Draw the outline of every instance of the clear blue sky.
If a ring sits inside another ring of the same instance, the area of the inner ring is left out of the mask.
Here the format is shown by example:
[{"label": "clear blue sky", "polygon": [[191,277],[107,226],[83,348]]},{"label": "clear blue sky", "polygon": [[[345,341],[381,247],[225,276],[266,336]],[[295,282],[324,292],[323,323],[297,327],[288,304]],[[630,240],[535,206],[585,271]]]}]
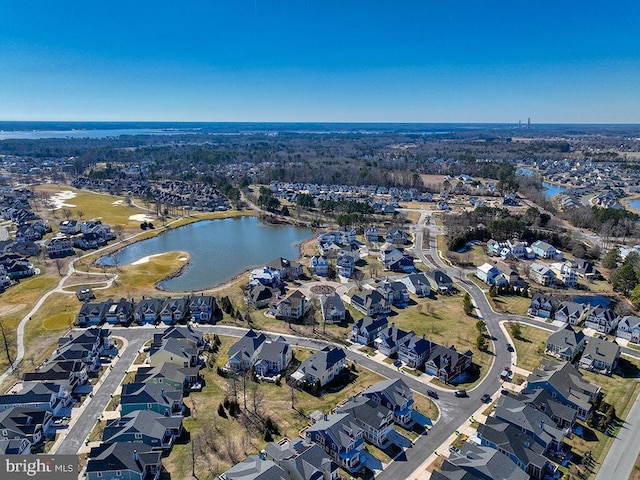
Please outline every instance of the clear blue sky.
[{"label": "clear blue sky", "polygon": [[316,121],[449,122],[516,122],[531,117],[533,123],[640,123],[640,2],[636,0],[597,1],[407,0],[191,0],[187,1],[141,0],[0,0],[0,120]]}]

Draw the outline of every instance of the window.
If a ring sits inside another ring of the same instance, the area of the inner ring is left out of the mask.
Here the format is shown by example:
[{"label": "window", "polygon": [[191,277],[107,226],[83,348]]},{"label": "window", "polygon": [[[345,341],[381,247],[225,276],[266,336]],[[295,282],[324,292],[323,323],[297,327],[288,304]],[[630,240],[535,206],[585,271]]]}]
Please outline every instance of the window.
[{"label": "window", "polygon": [[102,477],[102,472],[95,472],[97,473],[97,477]]},{"label": "window", "polygon": [[116,476],[120,477],[121,476],[121,472],[120,470],[116,470]]},{"label": "window", "polygon": [[135,433],[134,436],[136,440],[142,439],[142,434],[140,433]]}]

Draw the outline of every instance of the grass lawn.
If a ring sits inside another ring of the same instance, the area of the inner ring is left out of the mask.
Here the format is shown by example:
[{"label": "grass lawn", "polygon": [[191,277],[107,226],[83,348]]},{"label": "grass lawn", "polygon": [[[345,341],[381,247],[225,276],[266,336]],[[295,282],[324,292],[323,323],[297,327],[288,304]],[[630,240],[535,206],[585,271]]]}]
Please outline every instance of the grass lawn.
[{"label": "grass lawn", "polygon": [[[513,345],[516,350],[517,356],[517,366],[526,370],[532,371],[538,367],[542,358],[552,359],[552,357],[545,356],[544,353],[547,338],[553,332],[527,325],[520,324],[521,332],[520,339],[512,338]],[[505,326],[510,336],[511,322],[506,322]]]},{"label": "grass lawn", "polygon": [[501,295],[489,300],[496,312],[503,313],[525,316],[527,315],[527,311],[531,303],[531,299],[530,298],[513,295]]},{"label": "grass lawn", "polygon": [[[329,413],[338,404],[384,378],[358,366],[357,378],[340,391],[315,397],[302,391],[294,390],[294,401],[296,409],[292,408],[292,389],[283,382],[280,386],[266,382],[256,383],[249,381],[246,388],[247,413],[234,418],[229,415],[225,418],[218,416],[218,407],[224,400],[225,396],[231,398],[231,381],[219,376],[215,367],[224,365],[228,349],[237,339],[220,337],[222,342],[213,368],[203,370],[206,384],[202,392],[190,394],[185,400],[192,414],[184,420],[185,429],[190,432],[190,438],[196,442],[196,472],[199,477],[222,473],[232,464],[260,450],[266,443],[259,418],[254,412],[254,397],[258,406],[257,411],[260,417],[269,417],[278,425],[279,435],[273,435],[276,440],[284,436],[294,439],[307,424],[309,413],[318,410]],[[187,478],[191,472],[191,445],[187,442],[178,442],[163,462],[173,478]],[[437,416],[437,409],[427,398],[416,395],[416,405],[424,414]],[[312,352],[307,349],[295,349],[296,359],[303,359]],[[243,389],[238,381],[238,400],[242,409],[244,403]],[[390,459],[379,456],[380,460],[385,461]]]}]

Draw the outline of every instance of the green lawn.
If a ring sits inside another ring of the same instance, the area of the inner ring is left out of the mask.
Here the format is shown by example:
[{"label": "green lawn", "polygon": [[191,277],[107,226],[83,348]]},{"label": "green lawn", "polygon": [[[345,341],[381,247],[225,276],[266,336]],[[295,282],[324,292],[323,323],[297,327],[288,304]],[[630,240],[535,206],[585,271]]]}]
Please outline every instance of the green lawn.
[{"label": "green lawn", "polygon": [[[521,332],[520,338],[518,339],[512,337],[512,341],[517,353],[517,366],[526,370],[532,371],[538,367],[542,358],[545,358],[544,352],[547,338],[552,332],[544,329],[533,327],[528,325],[520,324]],[[510,336],[511,334],[510,328],[512,323],[506,321],[505,326]]]},{"label": "green lawn", "polygon": [[531,303],[531,299],[530,298],[513,295],[501,295],[489,300],[496,312],[526,316],[527,315],[527,311]]}]

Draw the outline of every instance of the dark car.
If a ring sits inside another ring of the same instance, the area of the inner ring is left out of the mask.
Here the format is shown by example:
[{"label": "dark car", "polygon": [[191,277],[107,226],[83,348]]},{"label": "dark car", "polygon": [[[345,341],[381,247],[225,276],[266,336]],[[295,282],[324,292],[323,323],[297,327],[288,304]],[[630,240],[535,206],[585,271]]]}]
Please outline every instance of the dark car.
[{"label": "dark car", "polygon": [[489,403],[491,400],[491,396],[488,394],[484,394],[483,396],[482,394],[481,401],[484,403]]},{"label": "dark car", "polygon": [[507,349],[509,352],[513,352],[514,351],[514,347],[509,343],[506,344]]},{"label": "dark car", "polygon": [[466,390],[456,390],[454,393],[455,396],[458,397],[466,397],[468,396]]},{"label": "dark car", "polygon": [[434,399],[438,399],[439,397],[438,393],[434,390],[430,389],[426,391],[426,392],[428,396],[434,398]]}]

